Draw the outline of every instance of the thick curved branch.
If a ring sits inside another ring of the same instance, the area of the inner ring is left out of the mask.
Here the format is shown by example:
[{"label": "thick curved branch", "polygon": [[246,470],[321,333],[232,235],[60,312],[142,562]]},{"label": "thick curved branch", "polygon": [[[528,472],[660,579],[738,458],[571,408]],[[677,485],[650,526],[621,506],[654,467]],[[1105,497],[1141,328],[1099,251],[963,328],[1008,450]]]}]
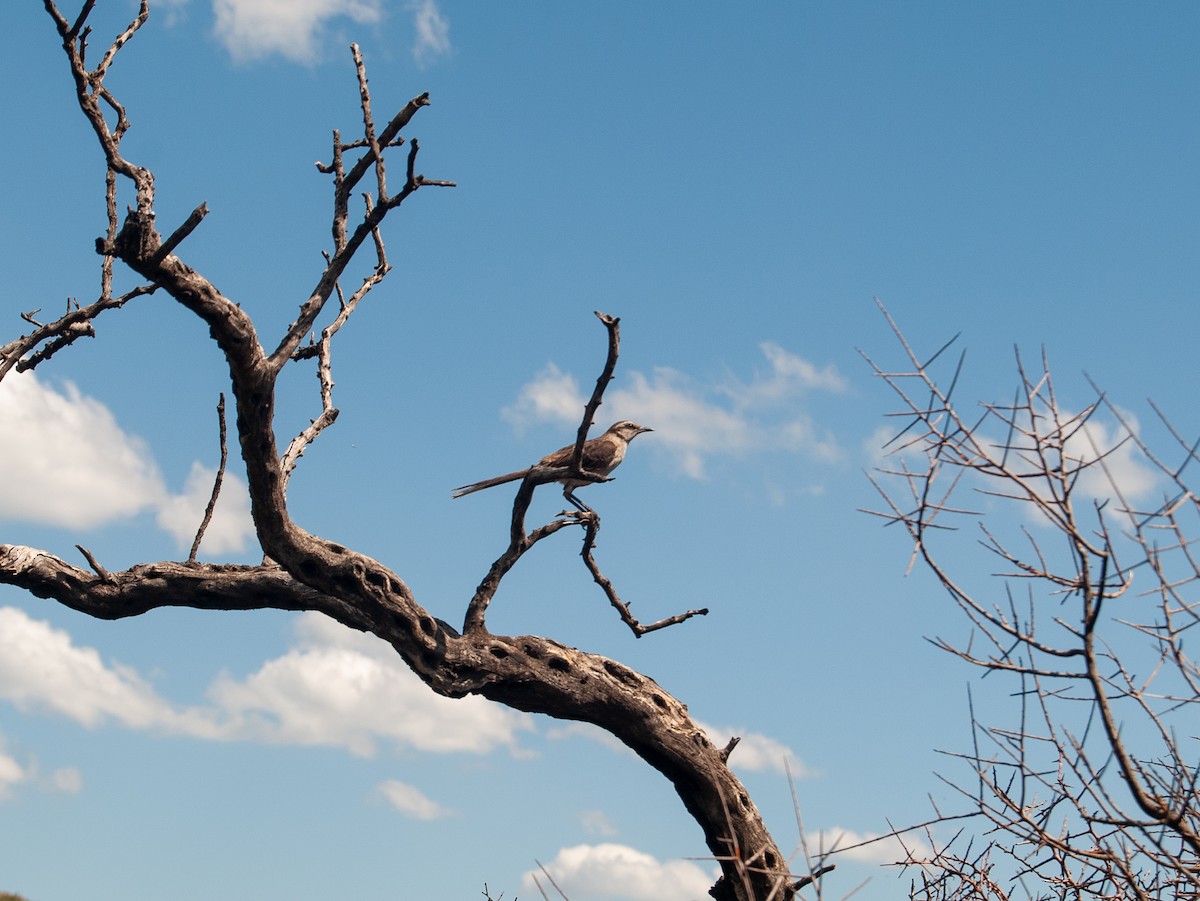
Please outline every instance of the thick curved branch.
[{"label": "thick curved branch", "polygon": [[164,562],[139,565],[123,572],[111,573],[88,555],[93,572],[76,567],[48,552],[20,545],[0,545],[0,581],[99,619],[114,620],[140,615],[154,609],[173,606],[214,610],[280,609],[293,611],[320,610],[342,621],[353,619],[353,609],[300,584],[277,565],[244,566]]},{"label": "thick curved branch", "polygon": [[[71,565],[46,552],[22,546],[0,545],[0,580],[98,618],[119,619],[169,605],[215,610],[271,609],[320,611],[352,628],[371,632],[394,646],[412,668],[436,693],[453,697],[476,693],[519,710],[592,723],[610,732],[671,781],[690,813],[703,828],[709,848],[719,855],[736,846],[761,859],[764,872],[750,875],[760,898],[785,881],[786,864],[743,786],[728,768],[723,751],[715,747],[681,704],[652,680],[612,660],[536,636],[457,635],[411,601],[401,583],[377,562],[313,538],[310,550],[335,565],[330,571],[312,572],[301,582],[280,565],[243,566],[154,563],[103,576]],[[718,898],[739,898],[726,878],[714,893]],[[730,862],[726,871],[736,873],[738,868]],[[777,890],[776,898],[791,897]]]},{"label": "thick curved branch", "polygon": [[[781,882],[787,866],[745,791],[722,758],[680,704],[646,678],[614,662],[531,635],[506,640],[477,629],[456,637],[420,606],[403,580],[376,560],[305,531],[288,516],[283,473],[273,431],[275,369],[266,358],[248,315],[172,254],[151,267],[159,242],[151,221],[132,211],[115,243],[115,254],[204,320],[228,360],[237,410],[237,428],[250,491],[252,514],[264,553],[311,594],[292,587],[275,603],[261,603],[286,609],[319,609],[350,626],[369,631],[392,644],[415,673],[435,691],[453,696],[475,692],[521,710],[589,722],[609,731],[671,780],[716,855],[726,853],[731,845],[753,850],[763,862],[764,873],[753,874],[754,884],[766,893]],[[74,575],[68,604],[83,608],[84,586],[107,598],[113,590],[92,574]],[[718,897],[742,897],[733,882],[736,865],[730,861]],[[225,583],[262,577],[261,571],[237,571],[223,579]],[[238,592],[217,592],[223,600],[213,601],[211,591],[201,603],[219,608]],[[535,541],[561,528],[552,524],[535,534]],[[185,604],[189,601],[175,593],[160,603]],[[38,591],[50,591],[50,581],[44,579]],[[294,606],[303,597],[307,606]]]},{"label": "thick curved branch", "polygon": [[[289,516],[286,494],[287,468],[278,451],[274,428],[276,378],[311,328],[361,245],[371,236],[382,259],[378,228],[386,215],[421,185],[436,184],[415,173],[415,141],[410,147],[404,188],[393,197],[386,194],[382,156],[417,109],[429,102],[426,94],[415,99],[372,138],[368,122],[363,156],[346,171],[343,155],[350,145],[335,145],[335,247],[313,292],[275,350],[268,355],[248,314],[179,258],[177,245],[195,224],[190,219],[165,243],[154,227],[153,175],[121,158],[117,145],[127,125],[123,109],[100,83],[117,52],[144,21],[146,9],[114,43],[95,71],[84,66],[89,0],[75,23],[70,25],[47,0],[72,64],[79,102],[103,146],[110,171],[134,180],[139,200],[119,228],[100,241],[100,252],[120,260],[201,319],[224,355],[230,374],[237,433],[259,542],[270,562],[260,566],[222,566],[159,562],[112,573],[89,554],[90,572],[44,552],[17,545],[0,545],[0,580],[96,617],[116,619],[167,606],[219,609],[315,610],[386,641],[433,691],[451,698],[475,693],[521,710],[592,723],[611,733],[671,781],[725,872],[712,893],[720,899],[792,898],[787,865],[745,790],[685,707],[650,679],[610,660],[538,636],[494,637],[481,627],[460,635],[425,611],[401,578],[377,560],[306,531]],[[345,198],[374,164],[380,194],[352,231],[347,227]],[[520,533],[528,547],[578,519],[567,517],[525,535],[522,511]],[[491,567],[496,583],[527,547],[519,547]],[[117,113],[117,125],[108,127],[100,103]],[[521,485],[531,495],[535,483],[548,475],[540,472]],[[585,418],[590,419],[604,386],[600,384]],[[370,104],[362,78],[364,109]]]}]

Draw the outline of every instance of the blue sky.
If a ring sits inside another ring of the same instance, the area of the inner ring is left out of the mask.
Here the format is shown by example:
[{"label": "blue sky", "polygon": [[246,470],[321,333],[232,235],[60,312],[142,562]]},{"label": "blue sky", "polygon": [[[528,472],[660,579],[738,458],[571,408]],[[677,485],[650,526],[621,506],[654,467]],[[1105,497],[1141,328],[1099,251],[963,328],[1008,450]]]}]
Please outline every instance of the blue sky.
[{"label": "blue sky", "polygon": [[[908,547],[858,508],[877,505],[864,471],[876,464],[891,401],[856,349],[887,364],[901,361],[875,297],[927,351],[961,331],[969,368],[960,396],[1004,399],[1014,386],[1013,351],[1048,352],[1067,405],[1087,403],[1086,372],[1144,421],[1150,395],[1191,435],[1199,429],[1185,348],[1198,323],[1200,11],[1192,4],[1057,3],[477,4],[360,0],[172,0],[121,54],[109,82],[133,119],[126,155],[156,171],[163,231],[204,200],[212,212],[179,253],[253,314],[263,335],[277,336],[315,281],[328,240],[328,184],[312,164],[329,158],[330,131],[359,123],[350,41],[361,44],[379,119],[422,90],[433,98],[407,132],[421,140],[420,171],[460,186],[418,191],[385,231],[393,271],[334,344],[338,423],[309,450],[291,484],[292,513],[304,527],[378,557],[403,576],[429,610],[453,622],[503,542],[511,492],[499,489],[452,502],[451,487],[521,466],[568,441],[605,351],[596,308],[622,317],[623,357],[599,420],[632,417],[651,425],[611,484],[585,492],[604,517],[600,562],[644,619],[708,605],[710,616],[634,641],[590,581],[568,533],[522,562],[492,605],[493,631],[535,632],[621,660],[656,678],[716,734],[745,736],[732,761],[786,850],[798,841],[785,757],[811,842],[881,833],[953,800],[933,772],[968,741],[965,669],[924,639],[966,628],[924,574],[905,575]],[[38,901],[233,898],[404,898],[537,897],[528,875],[541,860],[575,900],[701,898],[713,870],[698,832],[665,782],[593,730],[427,693],[383,644],[312,616],[165,611],[109,624],[0,588],[0,886]],[[99,321],[97,338],[0,387],[1,542],[36,546],[75,561],[81,543],[110,569],[186,555],[217,457],[214,408],[225,370],[202,325],[159,295]],[[22,333],[19,313],[95,296],[99,269],[92,242],[104,229],[102,159],[80,116],[52,22],[32,1],[4,11],[6,202],[0,207],[6,335]],[[886,898],[900,894],[888,849],[843,860],[826,879],[827,897]],[[256,560],[237,478],[231,479],[202,558]],[[299,370],[283,383],[278,428],[285,441],[320,411],[315,377]],[[123,26],[136,4],[100,0],[92,47]],[[536,509],[551,517],[561,504],[552,490]],[[1122,474],[1147,477],[1131,457]]]}]

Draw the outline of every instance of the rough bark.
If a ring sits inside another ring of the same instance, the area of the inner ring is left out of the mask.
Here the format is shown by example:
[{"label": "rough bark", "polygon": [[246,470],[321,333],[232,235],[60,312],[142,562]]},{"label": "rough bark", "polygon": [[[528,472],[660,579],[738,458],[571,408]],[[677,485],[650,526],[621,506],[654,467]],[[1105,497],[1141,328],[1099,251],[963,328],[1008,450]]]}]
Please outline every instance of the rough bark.
[{"label": "rough bark", "polygon": [[500,636],[481,630],[461,635],[420,608],[400,578],[376,561],[293,527],[285,530],[289,537],[271,545],[281,557],[294,560],[295,575],[284,565],[245,566],[156,562],[113,573],[97,573],[78,568],[44,551],[16,545],[0,545],[0,580],[97,618],[116,620],[170,605],[213,610],[281,609],[319,611],[354,629],[369,632],[388,642],[431,689],[450,698],[477,694],[524,711],[591,723],[611,733],[672,782],[689,813],[702,828],[708,848],[721,862],[726,874],[713,891],[714,897],[743,900],[790,897],[786,863],[744,787],[728,767],[725,752],[715,747],[682,704],[649,678],[613,660],[534,635]]}]

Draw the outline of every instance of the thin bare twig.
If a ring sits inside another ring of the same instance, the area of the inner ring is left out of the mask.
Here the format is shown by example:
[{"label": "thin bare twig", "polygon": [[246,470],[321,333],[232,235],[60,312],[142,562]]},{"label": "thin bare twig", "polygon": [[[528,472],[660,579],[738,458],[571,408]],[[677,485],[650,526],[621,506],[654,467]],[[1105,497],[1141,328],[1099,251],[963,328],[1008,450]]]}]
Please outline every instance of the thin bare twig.
[{"label": "thin bare twig", "polygon": [[222,485],[228,457],[227,444],[227,435],[225,415],[225,397],[222,392],[217,406],[220,456],[212,490],[200,525],[194,538],[188,558],[188,564],[195,563],[199,549],[205,533],[211,522],[219,496]]},{"label": "thin bare twig", "polygon": [[[1007,896],[1025,880],[1038,880],[1056,898],[1158,897],[1168,886],[1194,894],[1200,887],[1200,773],[1170,725],[1200,709],[1200,677],[1173,624],[1180,611],[1196,609],[1179,591],[1200,578],[1180,516],[1196,509],[1181,473],[1200,445],[1170,431],[1186,455],[1183,464],[1168,466],[1153,454],[1130,423],[1097,389],[1097,399],[1074,413],[1061,406],[1045,351],[1035,372],[1016,354],[1019,388],[1009,404],[982,404],[983,417],[967,419],[951,400],[963,377],[961,356],[944,391],[930,367],[948,345],[923,361],[883,310],[911,368],[899,372],[872,367],[900,400],[906,441],[892,443],[901,462],[871,479],[887,506],[874,514],[906,528],[913,543],[913,559],[923,561],[965,617],[970,630],[964,642],[935,639],[932,643],[987,673],[1016,677],[1019,709],[1015,727],[985,726],[971,703],[972,753],[952,756],[970,765],[973,789],[957,788],[989,826],[987,841],[956,851],[953,841],[930,856],[906,861],[920,873],[911,897]],[[978,588],[950,574],[958,559],[942,545],[958,533],[948,526],[972,506],[951,499],[967,489],[991,501],[979,519],[982,547],[1005,562],[1005,570]],[[1157,508],[1135,513],[1115,459],[1131,447],[1178,489]],[[1126,605],[1119,620],[1108,611],[1117,599],[1125,599],[1136,568],[1152,572],[1159,603],[1134,618]],[[1005,506],[1015,509],[1019,543],[1002,538]],[[1010,587],[1018,580],[1027,587],[1028,613],[1020,615]],[[986,600],[995,578],[1003,581],[1006,606]],[[1110,412],[1118,428],[1099,431],[1094,424],[1101,411]],[[1111,527],[1115,515],[1132,528],[1124,534]],[[923,455],[925,467],[908,467],[914,450]],[[1051,617],[1036,616],[1042,605],[1053,605]],[[1155,683],[1165,683],[1171,690],[1150,692]],[[1149,648],[1130,636],[1150,637]]]}]

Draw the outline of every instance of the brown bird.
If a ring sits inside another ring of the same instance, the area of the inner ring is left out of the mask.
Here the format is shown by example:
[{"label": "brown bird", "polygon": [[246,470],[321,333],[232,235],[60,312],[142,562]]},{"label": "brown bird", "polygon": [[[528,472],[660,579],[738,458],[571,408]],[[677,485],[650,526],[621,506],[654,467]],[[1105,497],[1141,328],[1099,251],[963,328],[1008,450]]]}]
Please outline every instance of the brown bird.
[{"label": "brown bird", "polygon": [[[630,441],[639,434],[654,430],[626,419],[613,424],[605,433],[584,443],[581,464],[585,471],[601,476],[608,476],[623,460]],[[589,484],[588,480],[566,477],[566,472],[569,468],[575,445],[571,444],[542,458],[535,466],[564,469],[564,477],[557,480],[564,485],[563,496],[580,511],[590,511],[588,507],[573,496],[573,489]],[[452,496],[456,498],[481,490],[525,478],[534,467],[524,469],[455,488]]]}]

